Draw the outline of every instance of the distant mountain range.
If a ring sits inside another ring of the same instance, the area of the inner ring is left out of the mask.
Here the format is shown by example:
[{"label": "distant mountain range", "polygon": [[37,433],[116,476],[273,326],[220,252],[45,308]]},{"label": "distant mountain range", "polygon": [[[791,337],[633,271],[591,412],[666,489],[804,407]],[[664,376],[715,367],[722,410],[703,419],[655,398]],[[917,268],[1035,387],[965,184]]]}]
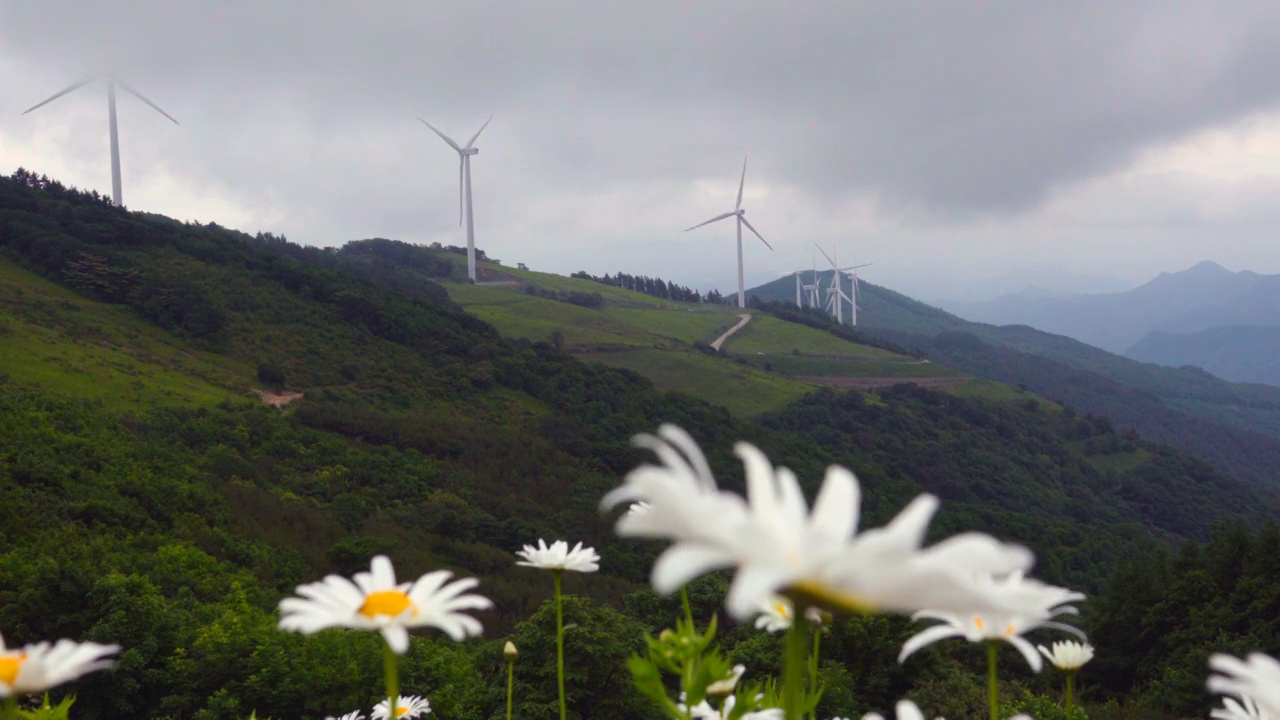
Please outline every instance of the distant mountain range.
[{"label": "distant mountain range", "polygon": [[[1263,486],[1273,486],[1280,463],[1280,388],[1230,382],[1196,368],[1167,367],[1141,362],[1068,337],[1021,325],[998,326],[966,320],[883,287],[864,282],[860,284],[858,329],[908,348],[921,350],[931,359],[981,377],[1016,385],[1068,405],[1079,412],[1108,417],[1120,428],[1132,428],[1144,437],[1181,448],[1238,477]],[[1166,274],[1134,291],[1095,298],[1129,296],[1142,300],[1159,296],[1178,307],[1166,314],[1186,318],[1210,316],[1203,302],[1199,306],[1180,300],[1180,295],[1212,296],[1207,288],[1216,285],[1223,294],[1233,287],[1232,277],[1254,288],[1232,294],[1257,317],[1263,315],[1268,289],[1273,293],[1280,277],[1231,272],[1212,264],[1202,264],[1182,273]],[[785,277],[747,291],[749,296],[772,301],[794,301],[794,279]],[[1145,305],[1154,316],[1161,306],[1153,299]]]},{"label": "distant mountain range", "polygon": [[[1125,354],[1151,333],[1192,333],[1224,326],[1280,326],[1280,275],[1263,275],[1249,271],[1233,272],[1215,263],[1206,261],[1178,273],[1163,273],[1146,284],[1126,292],[1065,296],[1048,296],[1024,293],[1003,296],[984,302],[953,301],[943,304],[945,309],[971,321],[1001,325],[1027,325],[1047,332],[1064,335],[1117,354]],[[1150,361],[1163,362],[1152,355]]]},{"label": "distant mountain range", "polygon": [[1151,332],[1125,354],[1137,360],[1171,366],[1196,366],[1224,379],[1240,382],[1263,383],[1280,386],[1280,326],[1222,326],[1190,333]]}]

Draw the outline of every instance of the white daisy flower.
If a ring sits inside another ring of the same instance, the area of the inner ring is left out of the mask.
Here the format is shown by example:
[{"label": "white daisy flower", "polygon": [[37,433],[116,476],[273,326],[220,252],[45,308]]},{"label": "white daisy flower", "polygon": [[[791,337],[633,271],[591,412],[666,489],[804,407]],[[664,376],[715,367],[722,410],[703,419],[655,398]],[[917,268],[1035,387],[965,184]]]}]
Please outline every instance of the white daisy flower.
[{"label": "white daisy flower", "polygon": [[7,649],[0,636],[0,697],[44,692],[54,687],[76,679],[88,673],[110,667],[114,662],[106,657],[120,651],[119,645],[105,645],[93,642],[80,643],[67,639],[61,639],[54,643],[44,642],[29,644],[19,649]]},{"label": "white daisy flower", "polygon": [[1254,652],[1244,660],[1226,654],[1213,654],[1209,660],[1209,667],[1218,673],[1209,677],[1207,687],[1211,693],[1230,695],[1243,700],[1252,701],[1259,710],[1274,718],[1280,718],[1280,662],[1266,654]]},{"label": "white daisy flower", "polygon": [[771,633],[786,630],[791,627],[794,611],[794,607],[790,599],[780,595],[772,595],[757,608],[760,612],[755,621],[755,627]]},{"label": "white daisy flower", "polygon": [[390,648],[399,655],[406,652],[409,645],[408,628],[433,627],[444,632],[457,642],[483,631],[479,621],[459,611],[492,608],[490,600],[479,595],[463,593],[479,584],[473,577],[446,583],[453,573],[442,570],[426,574],[413,583],[396,583],[393,566],[387,557],[380,555],[373,558],[370,571],[357,573],[351,580],[335,575],[328,576],[322,581],[299,586],[296,591],[301,597],[286,598],[279,603],[281,613],[280,628],[309,634],[333,627],[380,631]]},{"label": "white daisy flower", "polygon": [[915,613],[912,618],[938,620],[942,622],[920,632],[905,642],[899,657],[899,663],[921,648],[946,638],[962,637],[971,642],[998,640],[1008,642],[1019,650],[1034,671],[1039,672],[1042,666],[1041,655],[1020,635],[1038,628],[1048,628],[1072,633],[1084,639],[1084,633],[1075,627],[1052,621],[1051,618],[1064,614],[1075,614],[1078,610],[1063,603],[1084,599],[1084,594],[1022,578],[1021,573],[1013,573],[1003,579],[979,578],[979,584],[989,586],[1012,599],[1021,608],[1013,612],[974,612],[962,614],[927,610]]},{"label": "white daisy flower", "polygon": [[737,664],[731,670],[729,676],[725,678],[712,683],[707,686],[705,691],[708,696],[718,696],[727,695],[733,692],[739,680],[745,672],[745,666],[742,664]]},{"label": "white daisy flower", "polygon": [[1272,720],[1271,716],[1261,710],[1252,699],[1245,697],[1238,702],[1235,698],[1225,697],[1223,701],[1223,707],[1212,709],[1209,717],[1219,720]]},{"label": "white daisy flower", "polygon": [[599,556],[593,548],[584,547],[580,541],[570,550],[566,541],[560,540],[554,541],[549,548],[543,539],[539,539],[538,546],[524,545],[523,550],[516,552],[522,559],[517,565],[557,571],[594,572],[598,570]]},{"label": "white daisy flower", "polygon": [[701,451],[682,430],[665,424],[657,437],[642,435],[635,442],[656,452],[663,465],[643,465],[627,475],[622,486],[605,496],[603,506],[642,500],[651,504],[649,511],[621,516],[615,529],[622,536],[670,539],[674,542],[654,564],[651,580],[655,590],[666,595],[707,571],[732,567],[738,569],[725,602],[730,614],[739,620],[751,617],[772,594],[804,595],[815,604],[869,610],[910,612],[921,609],[1005,608],[1007,601],[972,582],[977,572],[1005,573],[1030,567],[1031,552],[976,533],[959,536],[922,551],[920,547],[938,500],[927,494],[916,499],[888,526],[856,536],[860,495],[856,478],[846,468],[830,467],[810,513],[793,472],[772,466],[760,450],[743,442],[734,447],[745,466],[749,504],[734,494],[717,490]]},{"label": "white daisy flower", "polygon": [[[427,698],[419,696],[406,696],[400,695],[398,697],[394,716],[395,720],[406,719],[411,720],[421,715],[431,713],[430,704]],[[388,699],[384,699],[374,707],[371,713],[371,720],[390,720]]]},{"label": "white daisy flower", "polygon": [[1088,643],[1078,643],[1074,641],[1059,641],[1052,644],[1051,649],[1046,649],[1044,645],[1037,646],[1038,651],[1057,668],[1065,672],[1073,672],[1079,670],[1094,657],[1094,648]]},{"label": "white daisy flower", "polygon": [[364,720],[364,716],[361,711],[357,710],[336,718],[331,716],[326,718],[326,720]]}]

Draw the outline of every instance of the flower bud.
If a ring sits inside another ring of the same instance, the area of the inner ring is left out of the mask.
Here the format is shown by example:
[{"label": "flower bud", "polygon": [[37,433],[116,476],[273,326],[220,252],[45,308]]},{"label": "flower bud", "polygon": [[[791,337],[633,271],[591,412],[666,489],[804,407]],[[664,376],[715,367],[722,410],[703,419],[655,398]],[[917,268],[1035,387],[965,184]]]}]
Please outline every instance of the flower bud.
[{"label": "flower bud", "polygon": [[507,641],[504,646],[503,653],[504,658],[509,662],[514,661],[518,656],[518,651],[515,645],[511,641]]}]

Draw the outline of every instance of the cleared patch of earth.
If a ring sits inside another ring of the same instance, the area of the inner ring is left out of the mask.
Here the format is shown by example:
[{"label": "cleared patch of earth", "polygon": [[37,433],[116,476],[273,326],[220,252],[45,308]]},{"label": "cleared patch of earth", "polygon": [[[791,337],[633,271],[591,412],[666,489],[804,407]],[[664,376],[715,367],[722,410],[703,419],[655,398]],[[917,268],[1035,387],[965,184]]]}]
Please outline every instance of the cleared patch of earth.
[{"label": "cleared patch of earth", "polygon": [[251,390],[264,402],[275,407],[283,407],[294,401],[304,397],[304,393],[293,391],[282,391],[278,393],[271,391],[254,388]]}]

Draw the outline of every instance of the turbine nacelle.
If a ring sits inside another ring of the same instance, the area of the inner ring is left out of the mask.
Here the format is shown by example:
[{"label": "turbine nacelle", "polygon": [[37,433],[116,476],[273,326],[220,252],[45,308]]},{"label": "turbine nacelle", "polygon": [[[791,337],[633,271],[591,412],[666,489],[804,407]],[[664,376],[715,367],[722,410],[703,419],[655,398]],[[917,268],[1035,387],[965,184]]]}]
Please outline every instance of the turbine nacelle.
[{"label": "turbine nacelle", "polygon": [[466,147],[468,148],[463,148],[458,151],[460,155],[465,156],[473,156],[479,154],[479,149],[472,147]]}]

